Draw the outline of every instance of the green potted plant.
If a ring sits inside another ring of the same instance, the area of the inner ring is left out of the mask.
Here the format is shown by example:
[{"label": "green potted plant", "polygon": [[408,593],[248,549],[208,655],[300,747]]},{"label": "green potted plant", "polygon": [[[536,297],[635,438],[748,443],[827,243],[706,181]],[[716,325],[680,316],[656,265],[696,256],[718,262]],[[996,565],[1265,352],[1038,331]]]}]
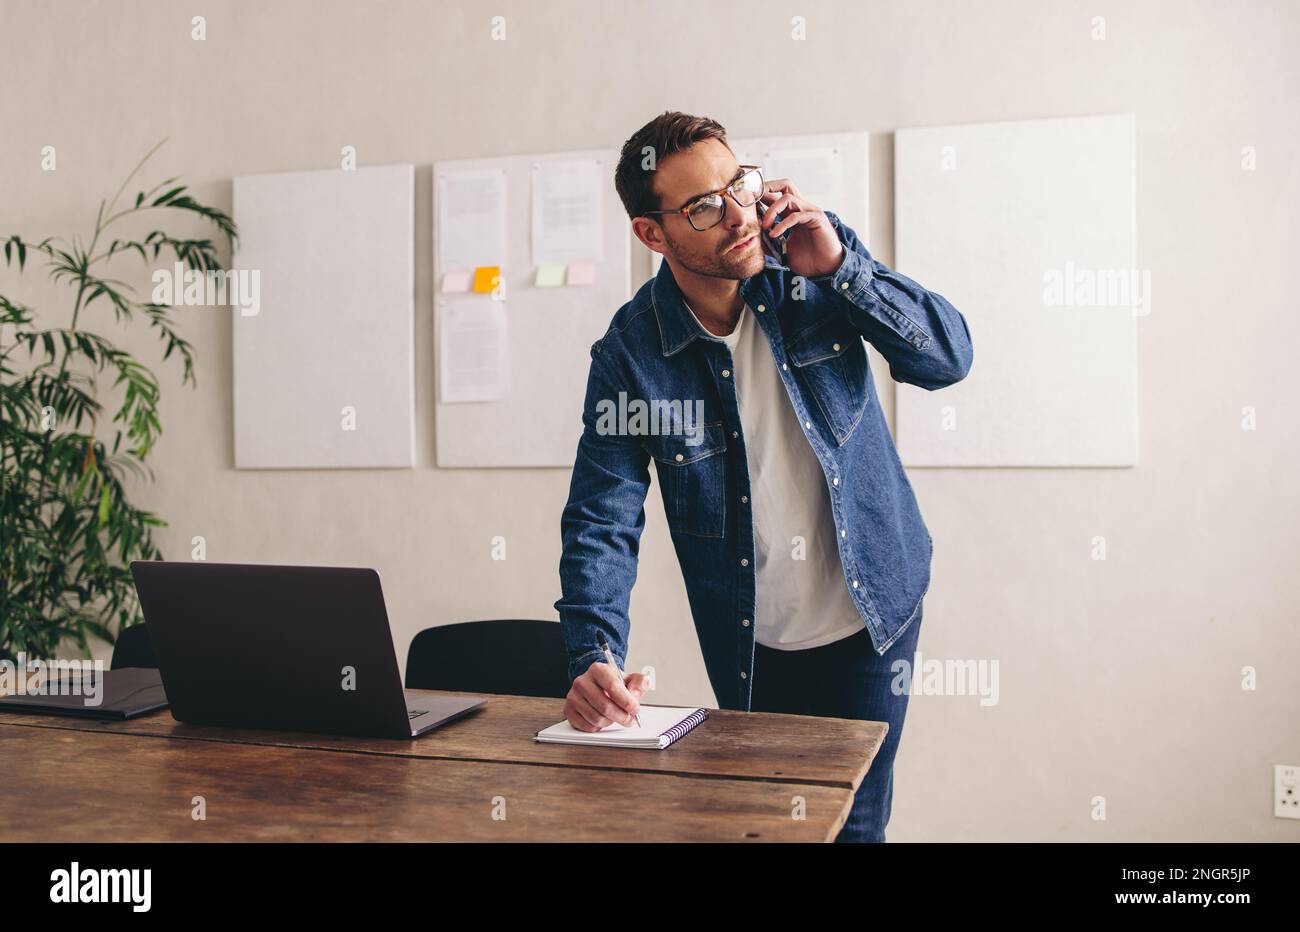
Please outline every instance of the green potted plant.
[{"label": "green potted plant", "polygon": [[[68,327],[39,327],[33,309],[0,294],[0,591],[0,658],[55,657],[62,644],[73,643],[88,657],[93,636],[114,644],[116,631],[140,620],[129,562],[162,558],[151,531],[167,523],[130,502],[122,482],[128,473],[153,478],[146,461],[160,433],[158,381],[146,366],[88,326],[91,315],[111,309],[118,322],[142,315],[164,344],[163,360],[175,354],[183,364],[182,384],[196,385],[192,347],[174,329],[170,306],[140,301],[127,283],[108,276],[108,265],[137,257],[148,265],[163,256],[201,273],[222,269],[212,240],[182,238],[157,227],[140,239],[122,232],[125,219],[177,211],[212,222],[232,249],[237,237],[236,225],[225,212],[197,201],[171,177],[119,207],[120,197],[162,142],[135,167],[110,201],[101,201],[89,238],[29,240],[13,233],[3,239],[4,262],[22,274],[29,258],[43,257],[50,280],[67,288],[73,304]],[[104,411],[97,397],[100,380],[111,373],[124,389],[111,421],[104,426]]]}]

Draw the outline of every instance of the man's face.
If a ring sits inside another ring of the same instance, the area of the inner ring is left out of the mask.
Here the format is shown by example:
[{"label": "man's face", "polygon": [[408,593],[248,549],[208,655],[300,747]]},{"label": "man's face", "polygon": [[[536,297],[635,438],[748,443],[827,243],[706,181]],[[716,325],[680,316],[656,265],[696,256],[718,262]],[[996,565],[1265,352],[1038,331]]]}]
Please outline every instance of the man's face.
[{"label": "man's face", "polygon": [[[718,224],[704,231],[696,231],[684,214],[656,214],[662,230],[665,253],[689,271],[706,276],[740,280],[756,274],[764,267],[756,207],[741,208],[729,194],[723,194],[724,217]],[[705,139],[683,152],[675,153],[659,163],[655,176],[655,190],[659,196],[661,209],[681,208],[700,195],[718,191],[733,182],[740,173],[738,162],[726,145],[715,139]]]}]

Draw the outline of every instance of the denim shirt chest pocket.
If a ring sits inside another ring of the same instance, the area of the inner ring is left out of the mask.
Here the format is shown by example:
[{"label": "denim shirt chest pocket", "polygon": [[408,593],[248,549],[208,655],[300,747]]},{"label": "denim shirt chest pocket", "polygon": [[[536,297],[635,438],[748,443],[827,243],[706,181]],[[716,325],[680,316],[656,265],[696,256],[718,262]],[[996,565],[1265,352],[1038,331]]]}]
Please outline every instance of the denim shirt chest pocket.
[{"label": "denim shirt chest pocket", "polygon": [[849,322],[827,317],[795,334],[787,343],[787,354],[794,369],[815,401],[826,423],[830,428],[838,445],[844,445],[860,421],[869,397],[868,375],[865,346],[860,335]]},{"label": "denim shirt chest pocket", "polygon": [[655,462],[670,532],[722,539],[725,527],[725,432],[722,421],[704,424],[703,431],[689,435],[680,433],[649,435],[643,444]]}]

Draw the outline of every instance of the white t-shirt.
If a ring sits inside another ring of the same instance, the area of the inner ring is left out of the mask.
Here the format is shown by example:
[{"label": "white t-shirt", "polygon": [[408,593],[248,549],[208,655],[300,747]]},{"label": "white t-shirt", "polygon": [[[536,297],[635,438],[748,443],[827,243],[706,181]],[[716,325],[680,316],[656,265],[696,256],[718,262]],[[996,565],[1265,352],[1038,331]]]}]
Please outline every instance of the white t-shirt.
[{"label": "white t-shirt", "polygon": [[757,642],[771,648],[789,650],[814,648],[846,637],[866,627],[850,598],[839,555],[835,527],[824,473],[804,433],[778,373],[771,347],[746,304],[732,333],[722,338],[732,352],[734,381],[745,441],[750,481],[750,504],[754,528],[756,587],[755,634]]}]

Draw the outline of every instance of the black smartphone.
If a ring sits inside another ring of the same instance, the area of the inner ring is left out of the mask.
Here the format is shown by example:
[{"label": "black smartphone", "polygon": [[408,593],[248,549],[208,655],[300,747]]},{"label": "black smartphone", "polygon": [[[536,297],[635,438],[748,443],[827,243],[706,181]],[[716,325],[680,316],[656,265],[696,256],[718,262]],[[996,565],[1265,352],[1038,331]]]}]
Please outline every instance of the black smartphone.
[{"label": "black smartphone", "polygon": [[[761,230],[760,235],[762,247],[765,253],[781,262],[784,262],[786,247],[784,233],[774,238],[768,235],[765,230]],[[761,223],[767,209],[761,199],[757,204],[757,214]],[[778,213],[776,223],[782,219]]]}]

